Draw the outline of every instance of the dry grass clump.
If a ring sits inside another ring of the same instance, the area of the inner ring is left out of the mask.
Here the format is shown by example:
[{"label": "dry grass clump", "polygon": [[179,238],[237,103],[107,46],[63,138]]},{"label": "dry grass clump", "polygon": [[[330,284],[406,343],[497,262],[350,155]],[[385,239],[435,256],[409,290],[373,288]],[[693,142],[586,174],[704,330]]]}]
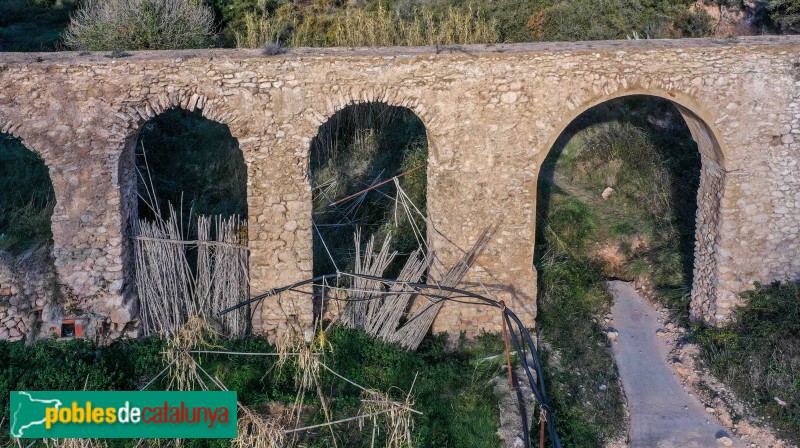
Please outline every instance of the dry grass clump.
[{"label": "dry grass clump", "polygon": [[258,414],[241,404],[238,405],[239,411],[237,426],[237,438],[232,440],[232,446],[240,448],[281,448],[285,446],[285,436],[284,429],[276,418],[269,418]]},{"label": "dry grass clump", "polygon": [[[362,405],[359,413],[368,417],[373,426],[371,447],[375,445],[382,427],[386,434],[386,448],[412,448],[412,434],[414,427],[413,413],[415,412],[412,407],[414,403],[410,391],[403,403],[390,399],[388,394],[375,390],[368,390],[364,392],[366,398],[362,398]],[[359,424],[363,428],[363,419]]]},{"label": "dry grass clump", "polygon": [[[342,14],[323,20],[299,17],[293,14],[261,15],[251,14],[246,16],[244,30],[236,33],[237,47],[256,48],[266,45],[279,43],[291,47],[368,47],[442,45],[492,43],[500,41],[500,34],[497,20],[488,18],[481,11],[470,6],[465,10],[450,8],[444,13],[436,13],[425,7],[416,8],[407,16],[384,7],[369,11],[361,9],[347,9]],[[323,33],[319,32],[320,27],[328,31]]]},{"label": "dry grass clump", "polygon": [[167,390],[193,390],[196,385],[205,390],[207,387],[197,371],[198,365],[192,356],[191,351],[200,348],[207,348],[218,347],[214,344],[220,335],[210,326],[208,322],[200,318],[192,317],[167,342],[167,350],[163,353],[169,367],[168,377],[169,381]]},{"label": "dry grass clump", "polygon": [[320,352],[318,349],[322,349],[325,347],[319,347],[317,342],[319,338],[315,338],[310,343],[306,342],[305,335],[300,324],[296,321],[291,321],[279,340],[277,344],[277,350],[279,355],[277,364],[278,368],[283,368],[290,359],[294,365],[295,383],[299,390],[308,390],[313,386],[316,378],[318,378],[320,366],[317,358]]},{"label": "dry grass clump", "polygon": [[66,439],[42,439],[43,445],[48,448],[108,448],[108,445],[107,441],[99,439],[84,439],[68,438]]}]

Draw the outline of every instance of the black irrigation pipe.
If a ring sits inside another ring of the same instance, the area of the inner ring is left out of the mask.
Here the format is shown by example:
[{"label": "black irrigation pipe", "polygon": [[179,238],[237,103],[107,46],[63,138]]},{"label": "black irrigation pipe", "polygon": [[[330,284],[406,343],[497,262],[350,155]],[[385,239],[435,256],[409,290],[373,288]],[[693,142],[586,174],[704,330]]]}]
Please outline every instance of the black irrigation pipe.
[{"label": "black irrigation pipe", "polygon": [[[268,291],[220,311],[218,314],[222,315],[272,296],[288,291],[302,292],[295,289],[301,286],[317,283],[326,280],[346,276],[379,282],[385,284],[401,284],[422,290],[435,290],[458,294],[458,297],[478,299],[470,304],[487,306],[500,309],[502,313],[502,318],[506,321],[514,348],[523,367],[530,387],[535,398],[545,413],[547,429],[554,448],[563,448],[556,431],[554,417],[548,401],[544,380],[543,371],[536,347],[530,334],[516,314],[500,302],[472,292],[450,287],[411,282],[401,282],[391,279],[360,274],[338,272],[340,273],[322,275]],[[527,421],[527,414],[522,393],[518,386],[519,378],[512,370],[512,378],[516,391],[520,415],[524,426],[523,431],[525,446],[531,448],[530,431]],[[419,292],[416,294],[459,303],[466,303],[443,295],[424,292]],[[523,349],[530,350],[533,366],[530,365]],[[533,378],[531,369],[535,369],[538,381]],[[521,335],[522,341],[517,337],[517,331]]]}]

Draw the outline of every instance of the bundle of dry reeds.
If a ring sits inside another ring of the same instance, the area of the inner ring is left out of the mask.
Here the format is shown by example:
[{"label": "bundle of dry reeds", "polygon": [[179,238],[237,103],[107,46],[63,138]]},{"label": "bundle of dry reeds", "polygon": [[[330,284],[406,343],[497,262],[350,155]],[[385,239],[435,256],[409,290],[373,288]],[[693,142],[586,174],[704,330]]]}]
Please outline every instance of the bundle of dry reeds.
[{"label": "bundle of dry reeds", "polygon": [[[420,344],[430,328],[439,311],[445,302],[444,298],[435,298],[426,297],[428,303],[419,308],[413,315],[409,317],[407,322],[389,337],[385,339],[414,351]],[[452,267],[445,274],[436,284],[445,287],[454,288],[460,283],[478,256],[485,248],[491,239],[491,229],[487,228],[481,234],[471,249],[463,255],[461,259]],[[451,293],[440,289],[436,294],[440,297],[449,297]]]},{"label": "bundle of dry reeds", "polygon": [[239,412],[237,424],[237,437],[232,440],[232,446],[240,448],[286,448],[284,429],[276,419],[263,416],[253,411],[240,403],[238,404]]},{"label": "bundle of dry reeds", "polygon": [[[248,250],[246,246],[246,224],[237,215],[229,218],[197,216],[198,237],[197,241],[187,241],[174,208],[170,205],[169,219],[137,220],[134,225],[134,246],[137,290],[140,304],[142,324],[145,335],[157,334],[166,337],[173,335],[193,316],[209,320],[219,319],[224,334],[235,336],[241,335],[247,332],[247,308],[242,308],[219,318],[218,312],[249,297]],[[194,271],[187,255],[187,250],[197,249],[197,263]]]},{"label": "bundle of dry reeds", "polygon": [[199,311],[195,300],[194,289],[194,276],[187,261],[180,221],[171,205],[169,219],[145,220],[137,220],[134,224],[134,243],[136,282],[140,306],[140,314],[145,335],[158,334],[168,337],[184,324],[188,316],[197,315]]},{"label": "bundle of dry reeds", "polygon": [[[410,255],[397,279],[386,287],[386,283],[380,281],[364,278],[359,276],[381,277],[397,253],[388,253],[392,236],[387,236],[379,251],[374,251],[374,238],[370,239],[362,253],[360,242],[360,234],[357,230],[354,237],[356,251],[355,276],[351,277],[351,286],[347,289],[348,302],[339,318],[346,327],[362,329],[369,334],[412,350],[418,347],[450,293],[440,288],[435,294],[439,298],[432,298],[410,287],[408,283],[418,283],[427,272],[433,261],[434,257],[432,252],[425,253],[421,247]],[[454,288],[461,282],[477,257],[485,248],[491,238],[491,229],[486,229],[479,237],[471,249],[435,283],[440,286]],[[416,297],[424,297],[428,303],[422,303],[415,313],[409,316],[408,311]],[[407,317],[406,322],[401,325],[403,317]]]}]

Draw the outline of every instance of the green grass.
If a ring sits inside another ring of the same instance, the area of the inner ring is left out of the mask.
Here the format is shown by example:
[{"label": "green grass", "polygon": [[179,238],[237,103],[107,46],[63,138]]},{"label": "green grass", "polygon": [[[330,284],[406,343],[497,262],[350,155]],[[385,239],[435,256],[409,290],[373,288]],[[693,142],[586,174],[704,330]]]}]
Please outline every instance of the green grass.
[{"label": "green grass", "polygon": [[18,253],[38,246],[52,239],[51,217],[55,203],[55,196],[48,170],[41,158],[27,148],[18,140],[7,134],[0,134],[0,191],[4,192],[0,197],[0,249]]},{"label": "green grass", "polygon": [[[428,337],[417,352],[409,352],[371,338],[363,333],[336,328],[328,337],[331,348],[325,356],[326,364],[361,385],[390,393],[395,398],[403,398],[416,378],[414,387],[415,407],[425,414],[415,418],[414,447],[497,447],[500,443],[495,433],[499,424],[498,402],[493,393],[491,379],[499,375],[502,356],[492,361],[480,361],[484,356],[502,353],[502,341],[498,335],[485,335],[451,353],[445,350],[446,336]],[[0,412],[9,416],[9,390],[137,390],[164,367],[160,352],[166,347],[161,340],[150,338],[138,340],[120,340],[109,346],[98,346],[84,339],[63,342],[43,341],[27,346],[22,342],[0,342]],[[292,363],[279,370],[273,357],[204,355],[198,361],[232,390],[237,390],[240,402],[263,413],[270,403],[290,404],[295,398]],[[359,393],[357,389],[324,372],[322,379],[326,396],[330,398],[334,419],[356,415]],[[370,447],[370,425],[361,431],[353,424],[336,427],[339,446]],[[221,348],[236,351],[273,352],[275,348],[260,337],[221,341]],[[301,442],[306,447],[331,447],[328,431],[309,432]],[[189,440],[188,446],[206,447],[229,446],[229,441]],[[317,408],[307,409],[307,423],[322,422],[323,416]],[[113,447],[131,447],[134,441],[114,440]],[[309,391],[306,396],[307,404],[316,402],[315,391]],[[8,438],[8,425],[2,425],[0,437]],[[155,384],[150,390],[162,389],[165,384]]]},{"label": "green grass", "polygon": [[[701,358],[714,375],[728,385],[738,396],[751,405],[758,415],[767,416],[783,438],[794,444],[800,443],[800,283],[776,283],[771,285],[757,285],[755,290],[744,294],[745,305],[736,310],[733,322],[726,328],[721,329],[704,327],[695,328],[693,338],[701,347]],[[779,404],[774,397],[786,402],[785,406]]]},{"label": "green grass", "polygon": [[[614,362],[598,319],[610,310],[611,298],[603,289],[603,278],[585,253],[599,222],[589,207],[563,192],[550,192],[547,224],[539,240],[537,264],[540,283],[538,329],[550,348],[542,351],[546,382],[560,437],[566,447],[597,447],[622,434],[625,429],[625,416],[623,410],[623,397]],[[605,385],[607,389],[601,390],[600,385]]]}]

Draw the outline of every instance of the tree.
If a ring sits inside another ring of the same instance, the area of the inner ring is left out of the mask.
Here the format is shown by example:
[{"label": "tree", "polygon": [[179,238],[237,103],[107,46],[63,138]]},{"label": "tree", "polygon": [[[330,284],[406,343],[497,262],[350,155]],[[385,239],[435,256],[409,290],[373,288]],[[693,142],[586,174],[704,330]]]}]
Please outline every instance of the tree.
[{"label": "tree", "polygon": [[800,32],[800,0],[770,0],[767,7],[770,13],[771,18],[775,23],[780,25],[781,29],[785,32]]},{"label": "tree", "polygon": [[194,48],[207,46],[215,38],[214,15],[210,8],[194,0],[87,0],[84,6],[73,15],[64,36],[66,46],[77,50],[104,51],[143,50]]}]

